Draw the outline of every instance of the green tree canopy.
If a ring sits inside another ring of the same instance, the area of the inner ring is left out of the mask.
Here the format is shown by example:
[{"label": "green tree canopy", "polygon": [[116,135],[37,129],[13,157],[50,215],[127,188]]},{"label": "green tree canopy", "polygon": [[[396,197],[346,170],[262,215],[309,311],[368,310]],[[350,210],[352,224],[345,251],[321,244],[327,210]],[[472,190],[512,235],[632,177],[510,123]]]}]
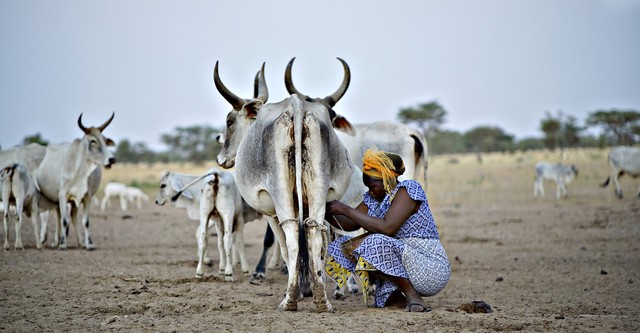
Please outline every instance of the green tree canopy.
[{"label": "green tree canopy", "polygon": [[464,134],[465,143],[469,151],[483,152],[504,151],[511,151],[515,149],[514,142],[514,136],[507,134],[500,127],[484,126],[479,126],[470,130]]},{"label": "green tree canopy", "polygon": [[213,160],[220,150],[220,146],[215,139],[215,135],[220,131],[209,126],[192,126],[188,127],[177,127],[174,134],[162,134],[161,141],[169,147],[170,153],[182,159],[196,163],[201,164],[209,160]]},{"label": "green tree canopy", "polygon": [[47,140],[43,139],[40,133],[35,133],[37,134],[29,135],[25,136],[22,141],[22,145],[27,145],[31,143],[36,143],[47,146],[50,143]]},{"label": "green tree canopy", "polygon": [[397,117],[401,122],[406,124],[411,123],[415,123],[416,125],[424,134],[428,138],[432,137],[443,123],[445,123],[446,111],[436,100],[431,102],[418,104],[416,107],[409,107],[400,109]]},{"label": "green tree canopy", "polygon": [[633,110],[625,110],[612,109],[608,110],[598,110],[590,113],[586,121],[587,126],[599,126],[603,128],[605,133],[611,144],[618,145],[631,145],[637,142],[640,135],[640,112]]}]

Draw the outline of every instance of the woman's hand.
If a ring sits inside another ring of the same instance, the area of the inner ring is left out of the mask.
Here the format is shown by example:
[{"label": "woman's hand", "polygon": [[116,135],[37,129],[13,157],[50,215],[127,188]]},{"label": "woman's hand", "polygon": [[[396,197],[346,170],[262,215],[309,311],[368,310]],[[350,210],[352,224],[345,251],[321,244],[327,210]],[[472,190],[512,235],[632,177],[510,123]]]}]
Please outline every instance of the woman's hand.
[{"label": "woman's hand", "polygon": [[326,213],[333,215],[344,215],[344,209],[345,205],[342,203],[336,200],[332,201],[331,201],[326,204]]}]

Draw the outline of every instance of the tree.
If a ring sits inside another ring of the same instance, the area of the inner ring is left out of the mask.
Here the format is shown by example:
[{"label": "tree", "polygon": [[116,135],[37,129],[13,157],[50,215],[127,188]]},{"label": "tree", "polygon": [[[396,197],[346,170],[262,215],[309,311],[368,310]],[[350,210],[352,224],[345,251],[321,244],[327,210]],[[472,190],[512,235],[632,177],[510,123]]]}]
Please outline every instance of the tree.
[{"label": "tree", "polygon": [[640,112],[633,110],[622,110],[613,109],[609,110],[598,110],[590,113],[586,121],[587,126],[601,126],[604,130],[605,134],[609,140],[611,144],[618,145],[631,145],[638,141],[638,137],[640,136]]},{"label": "tree", "polygon": [[557,117],[553,117],[547,110],[546,114],[546,118],[541,121],[540,129],[544,134],[544,138],[543,140],[545,147],[549,149],[575,147],[579,145],[580,141],[580,134],[585,128],[577,125],[577,120],[574,116],[568,115],[564,115],[562,111],[558,111]]},{"label": "tree", "polygon": [[151,163],[156,162],[157,158],[155,153],[147,147],[146,143],[140,142],[136,143],[132,145],[131,144],[128,139],[122,139],[117,146],[115,153],[116,160],[119,162],[124,162],[135,163],[144,162]]},{"label": "tree", "polygon": [[403,124],[415,123],[417,126],[424,134],[427,138],[431,138],[445,121],[446,111],[440,104],[435,101],[420,104],[415,107],[401,108],[397,117]]},{"label": "tree", "polygon": [[543,142],[545,147],[553,151],[555,148],[560,146],[561,128],[562,126],[560,117],[554,118],[547,110],[546,115],[547,117],[541,121],[540,129],[544,134]]},{"label": "tree", "polygon": [[465,143],[469,151],[480,152],[507,151],[513,151],[515,148],[513,136],[505,133],[501,128],[489,126],[479,126],[470,130],[464,134]]},{"label": "tree", "polygon": [[36,133],[36,134],[25,136],[22,141],[22,145],[27,145],[31,143],[36,143],[47,146],[50,143],[42,138],[40,133]]},{"label": "tree", "polygon": [[208,126],[192,126],[188,127],[177,127],[174,134],[162,134],[161,141],[169,147],[169,152],[173,155],[185,160],[193,162],[197,164],[201,164],[208,160],[213,160],[220,150],[220,146],[215,139],[215,135],[220,131]]},{"label": "tree", "polygon": [[461,153],[466,152],[466,149],[463,136],[460,132],[445,130],[440,130],[435,133],[428,141],[428,146],[429,154],[457,153]]}]

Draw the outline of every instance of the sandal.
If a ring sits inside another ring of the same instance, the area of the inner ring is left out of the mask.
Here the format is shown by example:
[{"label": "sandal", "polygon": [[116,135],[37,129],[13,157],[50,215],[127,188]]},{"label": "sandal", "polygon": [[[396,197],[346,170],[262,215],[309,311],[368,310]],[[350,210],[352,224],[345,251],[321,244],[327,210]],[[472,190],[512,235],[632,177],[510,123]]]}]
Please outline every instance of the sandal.
[{"label": "sandal", "polygon": [[[431,307],[428,307],[424,305],[417,303],[409,303],[406,307],[406,312],[428,312],[432,311]],[[411,310],[413,306],[417,306],[421,307],[421,310],[413,311],[411,311]]]}]

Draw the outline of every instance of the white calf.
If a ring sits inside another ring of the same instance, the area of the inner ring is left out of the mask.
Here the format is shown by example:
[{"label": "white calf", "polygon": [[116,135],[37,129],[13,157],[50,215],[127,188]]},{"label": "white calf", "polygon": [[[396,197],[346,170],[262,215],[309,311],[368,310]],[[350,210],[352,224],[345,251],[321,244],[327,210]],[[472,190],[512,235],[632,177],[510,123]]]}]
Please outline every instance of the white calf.
[{"label": "white calf", "polygon": [[566,186],[578,175],[578,169],[573,165],[553,164],[545,162],[540,162],[535,165],[536,178],[534,184],[534,197],[537,197],[539,193],[541,197],[544,197],[544,192],[543,181],[546,180],[555,181],[557,185],[557,191],[556,196],[558,200],[562,197],[566,198],[568,194]]},{"label": "white calf", "polygon": [[4,239],[4,251],[9,250],[8,229],[10,210],[10,205],[14,205],[17,218],[15,226],[15,239],[14,248],[17,250],[24,250],[21,235],[21,230],[24,212],[31,217],[36,241],[36,247],[41,250],[42,246],[38,234],[37,216],[38,218],[37,192],[31,176],[26,167],[20,164],[12,164],[0,170],[1,197],[3,209]]},{"label": "white calf", "polygon": [[127,186],[124,184],[116,182],[110,182],[105,185],[104,192],[104,196],[101,203],[101,210],[104,211],[111,197],[119,197],[120,201],[121,210],[126,211],[127,209],[127,199],[126,194]]},{"label": "white calf", "polygon": [[218,249],[220,257],[220,273],[224,273],[225,281],[233,281],[232,247],[236,249],[239,256],[242,272],[249,275],[249,267],[245,258],[243,231],[244,227],[243,200],[238,190],[233,176],[230,172],[219,170],[211,170],[203,180],[200,199],[200,233],[198,237],[198,250],[199,258],[195,277],[202,277],[204,273],[203,260],[207,248],[208,234],[205,227],[209,220],[215,220],[218,234]]},{"label": "white calf", "polygon": [[138,209],[142,209],[142,202],[148,202],[148,196],[140,189],[136,187],[127,187],[125,192],[125,196],[128,202],[135,202]]},{"label": "white calf", "polygon": [[[214,187],[209,187],[208,183],[209,179],[203,179],[206,177],[164,171],[161,176],[160,188],[155,200],[155,204],[162,205],[168,202],[179,208],[185,208],[189,218],[200,222],[196,232],[196,238],[198,245],[198,267],[196,271],[196,276],[203,276],[202,264],[210,265],[211,259],[206,256],[206,239],[200,239],[204,234],[206,238],[207,230],[218,223],[220,216],[209,218],[204,216],[217,210],[219,216],[221,209],[226,212],[227,208],[218,207],[216,202],[210,194],[214,191]],[[242,272],[248,274],[249,270],[244,259],[244,240],[242,232],[244,225],[237,228],[221,226],[225,229],[218,228],[218,245],[220,260],[220,272],[226,275],[228,262],[223,242],[227,229],[231,234],[232,239],[227,244],[234,242],[239,245],[230,247],[234,255],[240,256]],[[248,222],[262,216],[246,205],[243,210],[241,207],[242,215],[241,220]],[[232,269],[229,276],[224,276],[228,280],[233,279]],[[204,252],[200,250],[204,248]]]}]

